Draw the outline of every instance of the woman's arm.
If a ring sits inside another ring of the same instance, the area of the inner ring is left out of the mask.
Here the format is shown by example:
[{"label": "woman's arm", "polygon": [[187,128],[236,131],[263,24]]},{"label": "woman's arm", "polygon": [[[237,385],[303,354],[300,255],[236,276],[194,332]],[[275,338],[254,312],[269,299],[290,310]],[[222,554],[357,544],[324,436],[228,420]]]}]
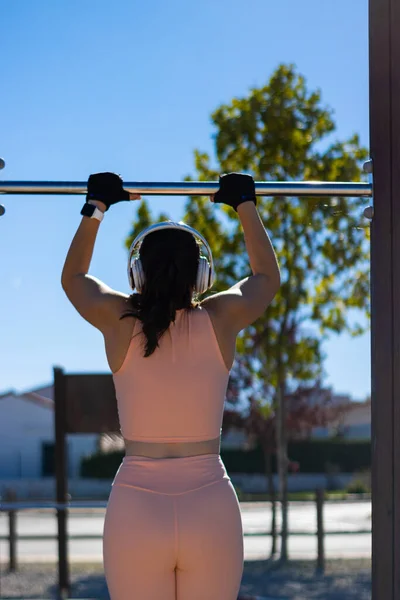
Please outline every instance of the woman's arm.
[{"label": "woman's arm", "polygon": [[[84,319],[103,332],[118,321],[129,297],[112,289],[95,277],[88,274],[100,222],[96,219],[83,216],[80,224],[70,246],[62,271],[61,284],[69,300]],[[106,208],[102,202],[91,200],[90,203],[94,204],[104,212]]]}]

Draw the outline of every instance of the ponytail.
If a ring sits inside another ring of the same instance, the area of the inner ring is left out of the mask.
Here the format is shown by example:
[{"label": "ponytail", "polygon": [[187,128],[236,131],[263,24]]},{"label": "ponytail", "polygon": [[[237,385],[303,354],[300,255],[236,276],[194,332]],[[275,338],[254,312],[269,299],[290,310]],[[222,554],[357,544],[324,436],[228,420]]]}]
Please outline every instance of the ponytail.
[{"label": "ponytail", "polygon": [[138,318],[142,323],[142,328],[145,339],[145,348],[144,357],[150,356],[159,345],[159,340],[176,317],[176,311],[183,308],[190,310],[196,309],[199,303],[192,298],[192,291],[196,283],[197,269],[200,256],[200,247],[193,235],[187,232],[173,229],[157,230],[145,237],[140,248],[140,256],[145,277],[145,282],[142,293],[135,293],[131,295],[130,300],[131,308],[122,315],[120,319],[130,316]]}]

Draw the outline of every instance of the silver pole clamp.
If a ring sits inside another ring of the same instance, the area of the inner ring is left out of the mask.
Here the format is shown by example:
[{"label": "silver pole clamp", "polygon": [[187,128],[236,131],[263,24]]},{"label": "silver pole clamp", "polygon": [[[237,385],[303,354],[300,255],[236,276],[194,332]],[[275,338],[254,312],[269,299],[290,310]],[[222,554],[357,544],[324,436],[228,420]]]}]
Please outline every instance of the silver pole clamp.
[{"label": "silver pole clamp", "polygon": [[[0,158],[0,170],[4,168],[5,167],[5,163],[4,159]],[[4,215],[5,211],[5,207],[2,205],[0,205],[0,216]]]}]

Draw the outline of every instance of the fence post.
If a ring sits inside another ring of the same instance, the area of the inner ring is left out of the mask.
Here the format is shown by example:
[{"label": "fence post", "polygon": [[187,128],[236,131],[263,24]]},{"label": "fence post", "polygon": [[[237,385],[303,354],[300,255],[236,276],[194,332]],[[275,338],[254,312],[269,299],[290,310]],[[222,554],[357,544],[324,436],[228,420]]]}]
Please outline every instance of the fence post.
[{"label": "fence post", "polygon": [[325,569],[324,539],[324,532],[323,511],[324,497],[325,491],[322,489],[316,489],[316,500],[317,522],[317,574],[323,574]]},{"label": "fence post", "polygon": [[55,464],[56,486],[56,495],[57,503],[64,504],[64,508],[57,508],[58,540],[58,598],[68,598],[71,586],[70,581],[68,554],[68,540],[67,521],[68,511],[65,505],[69,499],[67,494],[68,484],[66,439],[67,427],[66,386],[66,377],[63,370],[58,367],[53,367],[54,379],[54,395],[55,409],[54,413],[55,435]]},{"label": "fence post", "polygon": [[[12,509],[8,511],[9,531],[9,572],[14,572],[17,570],[16,547],[17,538],[16,525],[16,510]],[[5,498],[6,502],[15,502],[17,498],[15,491],[9,488],[5,493]]]}]

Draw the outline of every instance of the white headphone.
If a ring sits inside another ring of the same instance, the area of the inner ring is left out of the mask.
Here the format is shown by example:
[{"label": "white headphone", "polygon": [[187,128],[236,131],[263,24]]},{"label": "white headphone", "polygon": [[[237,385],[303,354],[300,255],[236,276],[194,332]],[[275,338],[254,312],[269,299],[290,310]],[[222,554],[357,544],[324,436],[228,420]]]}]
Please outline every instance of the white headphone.
[{"label": "white headphone", "polygon": [[204,244],[209,259],[201,255],[199,259],[197,274],[196,278],[195,291],[199,294],[203,293],[212,286],[215,280],[215,274],[212,253],[208,243],[202,235],[196,230],[183,222],[166,221],[148,227],[137,236],[132,243],[129,251],[128,268],[128,278],[132,290],[136,289],[138,293],[142,292],[145,281],[145,277],[142,264],[139,255],[139,245],[147,234],[162,229],[178,229],[189,232],[196,238]]}]

